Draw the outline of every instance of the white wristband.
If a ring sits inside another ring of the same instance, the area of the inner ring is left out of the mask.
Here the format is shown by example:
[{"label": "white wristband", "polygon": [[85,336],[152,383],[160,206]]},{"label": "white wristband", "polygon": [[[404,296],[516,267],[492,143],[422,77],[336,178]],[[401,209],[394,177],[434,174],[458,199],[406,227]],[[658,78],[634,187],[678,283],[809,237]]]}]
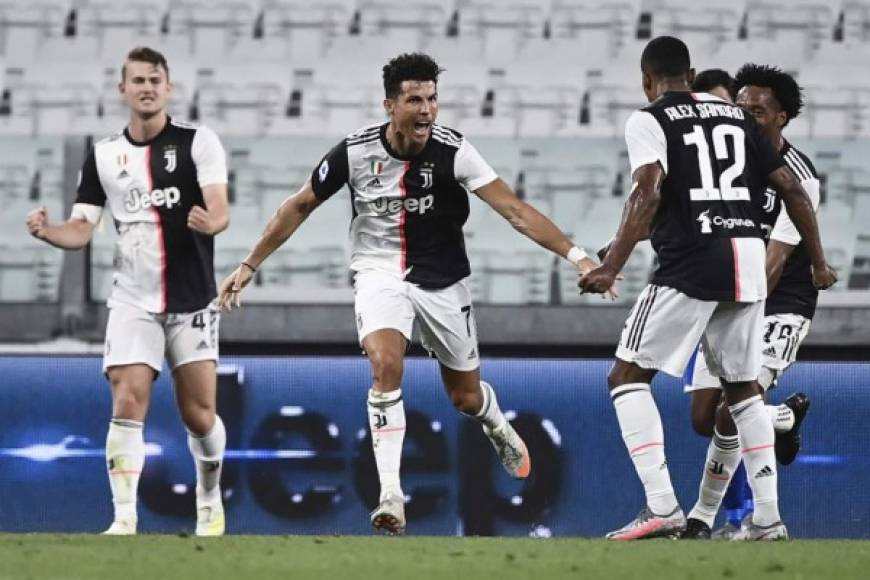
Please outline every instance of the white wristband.
[{"label": "white wristband", "polygon": [[584,249],[574,246],[567,252],[566,259],[570,262],[575,265],[581,260],[588,257],[587,253]]}]

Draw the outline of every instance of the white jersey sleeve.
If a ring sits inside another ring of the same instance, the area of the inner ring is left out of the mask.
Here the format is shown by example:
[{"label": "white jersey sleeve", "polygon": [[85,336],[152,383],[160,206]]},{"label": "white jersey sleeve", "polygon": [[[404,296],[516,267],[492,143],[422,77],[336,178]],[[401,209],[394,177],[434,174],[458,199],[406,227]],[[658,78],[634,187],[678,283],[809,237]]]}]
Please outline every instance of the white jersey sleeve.
[{"label": "white jersey sleeve", "polygon": [[625,138],[632,174],[640,167],[644,165],[660,162],[665,172],[668,173],[667,141],[662,127],[651,113],[644,111],[634,111],[625,123]]},{"label": "white jersey sleeve", "polygon": [[[770,240],[776,240],[794,246],[798,245],[801,241],[801,237],[797,229],[791,219],[784,205],[780,211],[770,236]],[[802,180],[801,184],[808,195],[812,204],[814,211],[818,210],[820,195],[820,181],[814,177],[810,179]]]},{"label": "white jersey sleeve", "polygon": [[454,165],[454,173],[456,180],[470,191],[474,191],[494,181],[498,176],[495,171],[491,168],[475,148],[464,138],[455,156]]},{"label": "white jersey sleeve", "polygon": [[196,167],[198,184],[202,187],[213,184],[227,184],[228,180],[225,151],[217,135],[210,129],[204,126],[199,126],[195,134],[191,146],[191,155]]}]

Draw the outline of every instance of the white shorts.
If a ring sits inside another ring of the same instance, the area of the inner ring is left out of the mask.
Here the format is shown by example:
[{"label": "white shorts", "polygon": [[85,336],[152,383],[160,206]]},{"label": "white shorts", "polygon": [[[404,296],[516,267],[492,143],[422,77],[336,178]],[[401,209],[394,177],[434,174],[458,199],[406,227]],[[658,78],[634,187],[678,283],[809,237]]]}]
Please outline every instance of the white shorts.
[{"label": "white shorts", "polygon": [[707,365],[713,374],[729,382],[754,381],[758,376],[761,364],[761,336],[764,301],[748,303],[704,301],[692,298],[670,287],[649,284],[641,293],[630,314],[622,333],[616,355],[619,359],[636,364],[642,368],[659,370],[681,379],[688,362],[700,341],[704,345]]},{"label": "white shorts", "polygon": [[410,342],[415,318],[418,323],[423,346],[445,366],[453,370],[466,371],[477,369],[480,365],[477,338],[477,331],[471,303],[471,294],[464,279],[442,289],[425,289],[386,273],[367,269],[355,275],[355,311],[360,345],[367,335],[377,330],[388,328],[399,330]]},{"label": "white shorts", "polygon": [[[762,386],[769,389],[776,386],[776,381],[787,368],[795,361],[798,350],[808,333],[811,320],[797,314],[776,314],[764,317],[763,325],[761,366],[768,371],[771,380],[762,382]],[[700,347],[690,378],[691,383],[684,386],[684,392],[690,392],[703,389],[716,388],[722,389],[718,379],[710,373],[702,352],[704,348]]]},{"label": "white shorts", "polygon": [[145,364],[160,372],[165,357],[171,370],[188,363],[203,360],[218,360],[218,348],[219,309],[216,300],[198,312],[173,314],[154,314],[127,304],[117,303],[110,308],[107,324],[103,363],[104,373],[109,367],[133,364]]}]

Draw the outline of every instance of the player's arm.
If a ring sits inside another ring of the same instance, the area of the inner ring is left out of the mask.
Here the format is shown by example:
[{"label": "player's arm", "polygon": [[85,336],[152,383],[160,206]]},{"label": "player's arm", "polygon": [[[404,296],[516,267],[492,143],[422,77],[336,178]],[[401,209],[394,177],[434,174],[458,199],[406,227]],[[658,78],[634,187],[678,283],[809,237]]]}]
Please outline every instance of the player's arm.
[{"label": "player's arm", "polygon": [[582,292],[603,293],[623,268],[636,244],[649,237],[652,224],[661,201],[661,187],[668,170],[667,140],[662,127],[651,113],[644,111],[635,111],[626,122],[625,137],[633,181],[632,190],[624,207],[617,233],[613,238],[599,253],[602,257],[602,265],[582,278],[579,284]]},{"label": "player's arm", "polygon": [[768,180],[781,197],[789,217],[793,223],[805,244],[811,261],[815,286],[820,289],[825,289],[833,285],[837,280],[836,274],[826,261],[822,247],[816,219],[811,200],[791,170],[784,166],[771,172]]},{"label": "player's arm", "polygon": [[102,208],[91,206],[91,212],[93,221],[89,221],[88,217],[81,213],[77,213],[75,209],[69,220],[61,224],[53,225],[49,223],[47,212],[45,207],[36,208],[27,214],[26,224],[31,235],[55,247],[68,250],[80,249],[86,246],[92,238],[95,226],[99,219]]},{"label": "player's arm", "polygon": [[767,247],[766,256],[766,274],[767,280],[768,296],[774,291],[780,280],[786,262],[794,250],[796,246],[777,240],[770,240]]},{"label": "player's arm", "polygon": [[582,278],[579,284],[582,292],[601,293],[608,289],[624,266],[637,243],[648,238],[652,223],[661,201],[661,184],[665,175],[661,165],[657,162],[644,165],[638,168],[633,174],[634,186],[624,207],[620,224],[616,234],[608,246],[601,266]]},{"label": "player's arm", "polygon": [[582,249],[578,248],[572,252],[575,247],[574,243],[545,216],[532,206],[519,199],[505,182],[498,177],[489,183],[473,191],[513,226],[516,230],[545,248],[572,262],[580,269],[590,269],[597,265]]},{"label": "player's arm", "polygon": [[224,231],[229,226],[229,208],[227,188],[227,183],[214,183],[201,187],[205,206],[194,205],[189,212],[187,223],[189,228],[202,234],[209,235],[216,235]]},{"label": "player's arm", "polygon": [[285,200],[267,224],[264,231],[254,247],[234,272],[227,277],[220,286],[219,303],[221,307],[228,310],[235,306],[240,306],[240,292],[253,278],[256,271],[270,255],[287,241],[321,202],[315,195],[309,179],[298,192]]}]

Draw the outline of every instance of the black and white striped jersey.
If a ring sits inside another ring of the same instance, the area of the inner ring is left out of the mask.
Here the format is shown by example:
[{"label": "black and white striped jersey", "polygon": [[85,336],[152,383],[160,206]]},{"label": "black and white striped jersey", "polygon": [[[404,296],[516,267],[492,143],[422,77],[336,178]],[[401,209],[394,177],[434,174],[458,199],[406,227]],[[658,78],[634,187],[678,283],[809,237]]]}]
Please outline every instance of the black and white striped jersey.
[{"label": "black and white striped jersey", "polygon": [[211,184],[227,183],[225,152],[216,134],[208,128],[168,119],[166,127],[148,142],[135,142],[127,130],[97,142],[86,158],[80,176],[73,217],[85,218],[95,223],[107,202],[120,236],[115,253],[113,287],[108,304],[125,303],[153,313],[180,313],[201,310],[216,296],[213,237],[195,232],[187,227],[187,215],[194,205],[205,207],[202,188]]},{"label": "black and white striped jersey", "polygon": [[[765,195],[765,201],[762,211],[762,224],[770,240],[776,240],[795,247],[785,264],[778,284],[770,293],[767,299],[765,310],[766,315],[779,314],[798,314],[810,319],[814,316],[818,296],[818,292],[812,281],[811,261],[799,233],[791,220],[780,199],[774,190],[768,189]],[[820,181],[815,168],[809,158],[784,139],[780,153],[785,162],[798,178],[809,197],[815,210],[818,209],[820,197]]]},{"label": "black and white striped jersey", "polygon": [[411,158],[403,158],[391,148],[386,138],[387,124],[368,126],[347,136],[323,158],[311,176],[312,189],[319,200],[326,200],[347,184],[350,191],[353,213],[351,228],[352,246],[351,269],[357,272],[372,269],[389,273],[426,288],[446,287],[468,276],[470,271],[462,229],[469,215],[468,193],[496,180],[497,175],[476,150],[460,133],[443,126],[433,125],[430,138],[422,151]]},{"label": "black and white striped jersey", "polygon": [[632,174],[642,165],[659,162],[666,174],[661,187],[661,201],[649,235],[660,264],[651,281],[655,284],[672,287],[697,300],[754,302],[766,299],[765,248],[758,210],[767,187],[769,174],[784,164],[754,119],[739,107],[707,93],[668,92],[646,107],[632,114],[626,124],[625,135]]}]

